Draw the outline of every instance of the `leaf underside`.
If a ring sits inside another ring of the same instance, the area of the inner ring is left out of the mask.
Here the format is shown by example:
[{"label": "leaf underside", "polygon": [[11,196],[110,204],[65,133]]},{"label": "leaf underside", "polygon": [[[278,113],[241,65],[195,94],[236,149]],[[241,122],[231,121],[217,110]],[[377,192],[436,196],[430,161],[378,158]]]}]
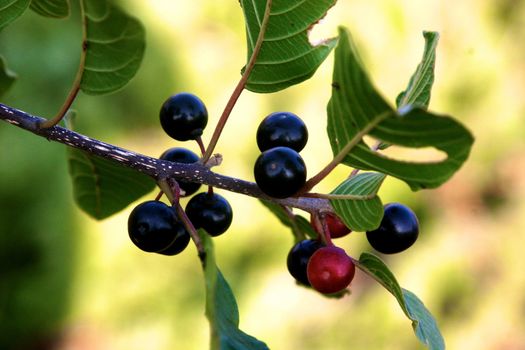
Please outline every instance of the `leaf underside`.
[{"label": "leaf underside", "polygon": [[72,178],[74,198],[78,206],[85,212],[92,217],[98,220],[106,218],[120,211],[134,201],[146,194],[152,191],[155,186],[155,181],[149,177],[135,170],[128,168],[106,159],[98,157],[76,149],[68,149],[69,172]]},{"label": "leaf underside", "polygon": [[354,195],[363,196],[376,195],[372,198],[368,199],[333,199],[329,201],[339,217],[344,221],[345,225],[353,231],[362,231],[373,230],[379,226],[383,216],[383,206],[381,200],[376,194],[386,176],[380,173],[361,173],[348,179],[338,186],[331,194],[338,195]]},{"label": "leaf underside", "polygon": [[145,32],[141,23],[136,19],[126,14],[118,8],[102,0],[83,0],[87,40],[87,50],[84,70],[81,82],[81,88],[84,93],[95,95],[111,93],[123,87],[131,80],[138,70],[143,58],[145,47]]},{"label": "leaf underside", "polygon": [[1,97],[5,94],[15,81],[17,79],[17,75],[15,73],[8,69],[7,65],[4,58],[0,54],[0,97]]},{"label": "leaf underside", "polygon": [[32,0],[30,6],[31,10],[32,10],[40,15],[47,17],[56,18],[64,18],[70,15],[70,5],[69,0]]},{"label": "leaf underside", "polygon": [[0,0],[0,30],[1,30],[23,14],[26,11],[30,4],[31,0]]},{"label": "leaf underside", "polygon": [[[249,77],[246,87],[250,91],[262,93],[269,93],[279,91],[304,81],[312,76],[337,43],[337,39],[330,39],[313,46],[309,41],[308,32],[312,26],[325,16],[330,7],[334,5],[337,0],[273,0],[270,12],[270,16],[263,43],[254,67]],[[247,61],[250,60],[260,32],[266,6],[266,0],[240,0],[245,19],[247,42]]]},{"label": "leaf underside", "polygon": [[239,329],[239,314],[236,300],[230,287],[216,264],[212,239],[203,230],[199,230],[199,234],[204,243],[206,254],[204,265],[204,271],[206,287],[206,315],[210,323],[211,329],[211,350],[225,349],[238,350],[264,350],[268,349],[267,345]]},{"label": "leaf underside", "polygon": [[397,113],[380,95],[375,89],[362,66],[347,29],[339,28],[340,38],[335,54],[332,95],[327,108],[328,118],[327,129],[333,153],[337,155],[356,137],[368,130],[367,134],[381,141],[390,144],[413,148],[433,147],[446,153],[446,159],[440,161],[424,162],[411,162],[392,159],[375,152],[362,140],[347,154],[342,163],[358,169],[378,171],[403,180],[414,190],[437,187],[447,181],[461,166],[468,156],[474,139],[464,126],[452,118],[431,113],[421,108],[405,108],[402,115]]},{"label": "leaf underside", "polygon": [[402,310],[411,321],[415,333],[419,340],[431,350],[441,350],[445,349],[445,343],[435,319],[417,296],[411,292],[400,287],[395,277],[383,261],[375,255],[368,253],[363,253],[356,263],[358,268],[372,277],[377,281],[396,298]]}]

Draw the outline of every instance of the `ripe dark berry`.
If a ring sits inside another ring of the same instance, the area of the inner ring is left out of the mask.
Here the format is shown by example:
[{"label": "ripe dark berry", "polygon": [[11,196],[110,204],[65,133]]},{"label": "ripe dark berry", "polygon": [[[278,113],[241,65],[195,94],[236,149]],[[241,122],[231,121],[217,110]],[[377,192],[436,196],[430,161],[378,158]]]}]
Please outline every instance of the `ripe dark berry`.
[{"label": "ripe dark berry", "polygon": [[[185,163],[194,163],[198,161],[199,157],[193,152],[187,149],[178,147],[174,147],[167,150],[160,156],[160,159],[174,162]],[[179,187],[185,192],[182,196],[188,196],[193,194],[202,186],[198,183],[191,182],[180,180],[178,180]]]},{"label": "ripe dark berry", "polygon": [[305,184],[306,178],[306,166],[300,155],[295,151],[287,147],[276,147],[263,152],[257,159],[254,166],[254,175],[256,183],[263,192],[269,196],[277,198],[286,198],[296,193]]},{"label": "ripe dark berry", "polygon": [[292,247],[288,254],[287,259],[287,266],[288,270],[293,277],[300,283],[307,286],[311,286],[307,276],[307,265],[310,258],[318,249],[324,246],[323,243],[318,240],[308,239],[299,242]]},{"label": "ripe dark berry", "polygon": [[231,206],[223,196],[215,193],[211,194],[207,192],[203,192],[198,194],[191,198],[186,207],[186,213],[196,229],[203,228],[206,232],[212,236],[217,236],[225,232],[231,224],[233,215]]},{"label": "ripe dark berry", "polygon": [[156,201],[148,201],[140,204],[132,210],[128,219],[128,230],[129,236],[133,243],[142,250],[148,252],[160,252],[169,248],[180,239],[184,242],[188,234],[177,218],[172,208],[162,202]]},{"label": "ripe dark berry", "polygon": [[342,291],[349,285],[353,278],[355,273],[355,266],[353,262],[343,249],[333,246],[329,246],[318,249],[311,257],[307,266],[307,274],[309,282],[314,289],[324,294],[330,294]]},{"label": "ripe dark berry", "polygon": [[162,127],[167,134],[173,138],[180,141],[184,141],[197,138],[202,135],[203,131],[207,124],[208,118],[207,110],[204,104],[199,98],[192,94],[188,93],[179,93],[168,98],[161,107],[160,114],[160,120]]},{"label": "ripe dark berry", "polygon": [[256,136],[259,149],[263,152],[274,147],[282,146],[291,148],[298,152],[302,150],[307,143],[308,133],[305,123],[295,114],[288,112],[276,112],[267,116],[261,123],[258,128]]},{"label": "ripe dark berry", "polygon": [[187,247],[189,243],[191,238],[189,233],[181,222],[179,221],[175,229],[177,238],[165,249],[157,252],[157,253],[170,256],[176,255],[180,253]]},{"label": "ripe dark berry", "polygon": [[411,209],[406,206],[399,203],[390,203],[384,206],[384,215],[380,225],[377,229],[366,233],[367,238],[372,247],[379,252],[386,254],[391,254],[398,253],[405,250],[414,244],[417,239],[419,232],[419,226],[417,217]]}]

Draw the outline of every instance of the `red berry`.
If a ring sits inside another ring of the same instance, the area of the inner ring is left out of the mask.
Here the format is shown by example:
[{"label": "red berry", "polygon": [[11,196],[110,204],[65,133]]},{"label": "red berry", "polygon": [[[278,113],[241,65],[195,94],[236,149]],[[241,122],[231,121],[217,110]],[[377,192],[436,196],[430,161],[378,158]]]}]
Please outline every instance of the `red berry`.
[{"label": "red berry", "polygon": [[307,275],[311,286],[319,292],[325,294],[330,294],[342,291],[349,285],[353,278],[355,273],[355,266],[352,260],[343,249],[333,246],[329,246],[318,249],[311,257],[307,266]]},{"label": "red berry", "polygon": [[[339,217],[331,213],[327,213],[325,216],[326,225],[330,235],[330,238],[339,238],[344,236],[351,232],[351,231],[344,223]],[[313,228],[317,231],[316,225],[314,223],[314,217],[312,214],[310,221]]]},{"label": "red berry", "polygon": [[339,217],[334,214],[328,213],[325,217],[326,222],[330,235],[331,238],[337,238],[342,237],[346,235],[352,231],[344,224],[344,223]]}]

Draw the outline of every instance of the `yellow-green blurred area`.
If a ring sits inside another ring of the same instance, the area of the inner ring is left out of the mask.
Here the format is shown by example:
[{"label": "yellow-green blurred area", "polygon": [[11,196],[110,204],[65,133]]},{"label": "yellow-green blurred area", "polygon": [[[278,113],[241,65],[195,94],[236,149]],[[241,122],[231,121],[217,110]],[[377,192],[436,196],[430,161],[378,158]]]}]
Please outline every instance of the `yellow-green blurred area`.
[{"label": "yellow-green blurred area", "polygon": [[[470,158],[457,174],[441,188],[412,193],[404,183],[388,178],[379,193],[384,203],[398,201],[413,207],[420,219],[421,233],[415,245],[401,254],[383,257],[403,287],[417,294],[437,319],[449,349],[525,349],[525,276],[523,272],[525,240],[525,2],[512,0],[476,1],[388,1],[340,0],[311,34],[313,41],[335,35],[338,24],[348,26],[374,82],[390,103],[404,89],[423,52],[422,30],[437,30],[441,36],[437,51],[436,77],[430,109],[457,117],[477,137]],[[0,349],[57,349],[128,350],[207,349],[210,331],[204,314],[204,279],[194,246],[174,258],[139,251],[127,237],[127,217],[133,206],[101,223],[93,220],[74,206],[64,147],[4,123],[0,125]],[[253,198],[220,191],[234,207],[234,223],[227,233],[215,239],[218,263],[238,299],[242,329],[266,342],[271,349],[423,349],[394,298],[379,285],[358,271],[351,286],[352,294],[339,300],[328,299],[308,289],[296,286],[286,267],[286,255],[294,240],[290,232]],[[197,145],[177,143],[164,134],[157,119],[161,103],[172,93],[189,90],[206,102],[211,117],[203,138],[206,144],[247,60],[242,12],[237,1],[127,1],[120,4],[143,22],[147,32],[147,52],[137,76],[124,90],[101,98],[80,94],[73,107],[77,111],[76,130],[96,138],[155,157],[169,147],[182,146],[198,151]],[[75,76],[81,43],[78,7],[75,3],[72,16],[65,20],[46,19],[29,12],[0,33],[0,52],[20,78],[1,102],[37,115],[50,117],[59,109]],[[259,95],[245,91],[234,109],[216,150],[225,158],[217,172],[253,181],[252,166],[258,154],[254,131],[262,118],[273,111],[288,110],[300,115],[309,127],[310,139],[302,153],[311,176],[321,169],[332,157],[326,133],[326,104],[330,96],[332,61],[331,55],[311,80],[276,94]],[[354,233],[335,242],[356,258],[364,251],[372,251],[362,233]],[[341,165],[316,191],[329,192],[351,171]],[[405,152],[395,153],[391,156],[410,157]],[[141,200],[153,199],[157,193],[151,193]]]}]

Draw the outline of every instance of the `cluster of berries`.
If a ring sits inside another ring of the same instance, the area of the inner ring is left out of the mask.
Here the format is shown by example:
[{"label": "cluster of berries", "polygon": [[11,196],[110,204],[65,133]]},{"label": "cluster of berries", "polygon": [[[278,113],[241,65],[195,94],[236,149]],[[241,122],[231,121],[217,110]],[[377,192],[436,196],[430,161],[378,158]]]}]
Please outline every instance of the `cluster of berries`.
[{"label": "cluster of berries", "polygon": [[[257,131],[257,144],[261,152],[254,165],[254,176],[257,184],[263,193],[273,198],[287,198],[299,192],[306,182],[306,166],[299,153],[307,143],[308,133],[305,123],[296,115],[289,112],[278,112],[268,115],[260,124]],[[338,217],[331,213],[325,213],[322,218],[313,214],[311,224],[319,233],[319,238],[300,241],[292,247],[287,258],[287,266],[290,273],[299,283],[326,294],[338,293],[348,287],[355,274],[354,260],[343,249],[333,245],[330,238],[340,238],[351,232]],[[146,252],[154,252],[166,255],[175,255],[183,251],[191,240],[188,230],[174,208],[154,199],[140,204],[130,214],[128,222],[129,235],[134,244]],[[384,206],[384,215],[379,228],[366,233],[368,241],[375,250],[385,254],[398,253],[408,248],[416,241],[419,232],[417,216],[407,207],[398,203],[391,203]],[[199,139],[207,123],[208,115],[205,105],[198,97],[187,93],[182,93],[169,97],[160,110],[161,125],[167,134],[178,141],[194,140]],[[195,228],[202,228],[212,236],[218,236],[228,229],[232,220],[232,208],[226,199],[211,189],[194,195],[185,207],[185,213]],[[182,163],[194,163],[199,161],[199,156],[188,149],[176,147],[167,150],[159,158],[163,160]],[[201,184],[178,180],[179,196],[191,196],[198,191]]]},{"label": "cluster of berries", "polygon": [[[331,244],[325,245],[321,239],[307,239],[296,243],[289,252],[287,258],[287,266],[290,273],[300,284],[313,287],[317,291],[326,294],[338,293],[348,287],[355,274],[355,266],[352,258],[348,256],[344,250]],[[419,226],[417,218],[413,211],[408,207],[399,203],[390,203],[384,206],[384,215],[379,227],[374,230],[365,232],[367,239],[371,246],[377,251],[384,254],[392,254],[402,252],[414,244],[419,234]],[[329,213],[324,216],[325,223],[322,234],[327,235],[331,238],[340,238],[351,232],[340,219],[333,214]],[[317,227],[312,219],[312,227]]]},{"label": "cluster of berries", "polygon": [[[175,255],[183,251],[190,241],[189,232],[178,215],[176,209],[160,201],[152,200],[140,204],[132,210],[128,220],[128,233],[133,243],[141,249],[147,252],[154,252],[166,255]],[[168,98],[164,103],[160,111],[160,120],[163,130],[174,139],[180,141],[195,140],[201,137],[208,120],[207,110],[203,102],[193,94],[185,93],[179,93]],[[211,188],[207,191],[199,193],[192,197],[186,205],[185,212],[193,225],[196,229],[201,228],[212,236],[217,236],[225,232],[232,222],[233,214],[231,206],[224,197],[216,193]],[[194,163],[199,161],[199,156],[190,150],[178,146],[167,150],[159,158],[163,160],[181,163]],[[191,196],[199,190],[200,184],[182,180],[177,181],[181,197]]]},{"label": "cluster of berries", "polygon": [[257,144],[261,152],[254,165],[254,178],[260,190],[269,196],[276,198],[287,198],[297,193],[304,186],[306,179],[306,166],[302,158],[299,154],[306,144],[308,139],[308,133],[305,123],[296,115],[289,112],[278,112],[268,115],[260,124],[256,133]]}]

